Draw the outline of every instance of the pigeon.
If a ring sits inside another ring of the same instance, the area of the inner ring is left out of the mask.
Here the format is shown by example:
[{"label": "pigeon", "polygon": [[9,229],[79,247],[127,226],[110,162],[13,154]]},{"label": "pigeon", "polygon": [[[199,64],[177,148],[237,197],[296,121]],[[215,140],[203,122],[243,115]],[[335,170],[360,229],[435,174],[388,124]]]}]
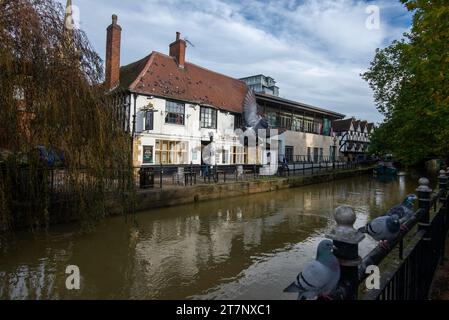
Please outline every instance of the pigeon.
[{"label": "pigeon", "polygon": [[396,216],[381,216],[369,222],[366,226],[359,229],[359,231],[368,234],[377,241],[379,241],[382,248],[387,249],[389,246],[388,242],[392,241],[397,238],[401,230],[401,226],[399,220]]},{"label": "pigeon", "polygon": [[255,94],[253,90],[249,90],[245,98],[243,108],[244,112],[245,124],[248,129],[252,129],[256,134],[259,129],[268,129],[269,127],[268,121],[261,115],[261,108],[257,103]]},{"label": "pigeon", "polygon": [[417,196],[413,194],[409,194],[404,200],[401,204],[394,207],[389,210],[386,214],[388,216],[396,216],[399,220],[404,221],[408,220],[414,215],[413,208],[413,203],[416,199],[417,201]]},{"label": "pigeon", "polygon": [[285,292],[294,293],[292,292],[298,293],[298,300],[311,300],[316,299],[319,297],[326,297],[336,288],[340,278],[340,267],[339,262],[333,253],[334,247],[331,240],[324,240],[318,245],[316,260],[309,262],[301,273],[299,273],[295,281],[283,291]]}]

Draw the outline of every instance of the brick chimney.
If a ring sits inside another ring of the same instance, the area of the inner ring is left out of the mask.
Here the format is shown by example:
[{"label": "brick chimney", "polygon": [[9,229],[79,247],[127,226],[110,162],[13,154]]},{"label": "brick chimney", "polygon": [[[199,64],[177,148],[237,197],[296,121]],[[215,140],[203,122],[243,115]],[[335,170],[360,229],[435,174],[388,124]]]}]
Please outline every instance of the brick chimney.
[{"label": "brick chimney", "polygon": [[176,32],[176,41],[170,44],[170,56],[175,58],[177,63],[179,67],[183,68],[185,63],[186,42],[184,40],[180,39],[180,32]]},{"label": "brick chimney", "polygon": [[112,23],[107,29],[106,57],[106,79],[105,83],[108,89],[113,89],[119,85],[120,75],[120,57],[121,37],[121,33],[122,29],[117,23],[117,15],[114,14],[112,17]]}]

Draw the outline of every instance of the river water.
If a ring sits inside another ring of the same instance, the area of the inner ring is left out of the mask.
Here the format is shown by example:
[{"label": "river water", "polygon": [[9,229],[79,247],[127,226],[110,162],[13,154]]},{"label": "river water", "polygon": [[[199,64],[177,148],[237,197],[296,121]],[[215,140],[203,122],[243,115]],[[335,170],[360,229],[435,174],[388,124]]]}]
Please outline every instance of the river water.
[{"label": "river water", "polygon": [[[337,206],[347,204],[354,207],[357,215],[356,226],[363,226],[369,219],[383,213],[416,189],[419,176],[410,174],[388,182],[381,182],[368,175],[293,189],[274,192],[154,210],[137,214],[135,221],[121,217],[107,219],[91,233],[83,233],[74,225],[55,226],[46,234],[20,233],[2,245],[0,252],[0,299],[281,299],[296,299],[295,295],[283,293],[283,289],[291,283],[309,260],[314,259],[317,244],[334,225],[332,214]],[[69,264],[78,266],[81,274],[81,290],[70,291],[66,289],[66,268]],[[368,238],[361,243],[360,252],[363,257],[376,243]]]}]

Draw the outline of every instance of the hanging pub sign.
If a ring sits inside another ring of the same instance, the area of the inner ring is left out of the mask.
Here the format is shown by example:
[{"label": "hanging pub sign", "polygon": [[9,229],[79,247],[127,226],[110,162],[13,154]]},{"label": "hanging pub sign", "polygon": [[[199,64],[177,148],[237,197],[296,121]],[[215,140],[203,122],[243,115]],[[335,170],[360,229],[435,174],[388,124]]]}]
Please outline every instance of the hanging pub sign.
[{"label": "hanging pub sign", "polygon": [[143,163],[146,164],[152,164],[153,162],[153,146],[143,146]]}]

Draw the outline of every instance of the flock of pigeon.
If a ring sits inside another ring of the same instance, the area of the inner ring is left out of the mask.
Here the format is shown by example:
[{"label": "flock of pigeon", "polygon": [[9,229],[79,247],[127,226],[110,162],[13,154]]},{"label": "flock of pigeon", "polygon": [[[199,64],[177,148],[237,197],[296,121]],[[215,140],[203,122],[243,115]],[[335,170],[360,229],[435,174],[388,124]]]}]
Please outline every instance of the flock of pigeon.
[{"label": "flock of pigeon", "polygon": [[[296,281],[284,290],[283,292],[298,293],[298,300],[309,299],[315,299],[319,297],[328,298],[330,293],[337,287],[340,277],[340,264],[333,252],[335,248],[331,240],[324,240],[318,245],[316,259],[307,264],[302,272],[298,274]],[[390,209],[386,214],[371,221],[364,227],[360,228],[359,231],[367,234],[380,243],[380,246],[386,250],[389,246],[389,242],[397,238],[401,230],[406,230],[406,226],[403,223],[410,219],[414,214],[413,209],[413,204],[418,196],[412,194],[407,196],[402,203]],[[251,130],[257,135],[259,129],[272,129],[263,113],[262,109],[257,103],[254,91],[249,90],[245,98],[244,105],[244,117],[247,130]]]},{"label": "flock of pigeon", "polygon": [[[338,260],[334,253],[335,248],[331,240],[322,240],[318,247],[316,259],[308,263],[302,272],[298,274],[296,281],[284,290],[284,292],[294,293],[298,293],[298,300],[325,298],[330,299],[329,294],[335,290],[338,284],[340,277],[340,265]],[[381,247],[385,249],[389,247],[389,242],[394,240],[398,237],[401,230],[405,230],[406,226],[402,224],[414,216],[413,204],[417,197],[416,195],[408,195],[402,203],[390,209],[386,214],[371,221],[364,227],[360,228],[359,231],[367,234],[380,243]]]}]

